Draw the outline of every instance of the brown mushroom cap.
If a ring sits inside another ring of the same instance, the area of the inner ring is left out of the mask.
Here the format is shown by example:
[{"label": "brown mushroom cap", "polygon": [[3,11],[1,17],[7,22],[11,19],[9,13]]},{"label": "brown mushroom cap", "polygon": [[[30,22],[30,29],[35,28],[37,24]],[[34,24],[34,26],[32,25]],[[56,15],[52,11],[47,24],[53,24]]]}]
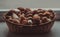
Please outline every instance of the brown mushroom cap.
[{"label": "brown mushroom cap", "polygon": [[6,19],[8,19],[13,22],[19,24],[26,24],[24,25],[29,24],[39,24],[48,22],[52,20],[54,16],[54,14],[52,10],[45,10],[41,9],[33,10],[33,11],[29,8],[18,7],[17,9],[21,11],[17,12],[14,10],[10,10],[7,14]]}]

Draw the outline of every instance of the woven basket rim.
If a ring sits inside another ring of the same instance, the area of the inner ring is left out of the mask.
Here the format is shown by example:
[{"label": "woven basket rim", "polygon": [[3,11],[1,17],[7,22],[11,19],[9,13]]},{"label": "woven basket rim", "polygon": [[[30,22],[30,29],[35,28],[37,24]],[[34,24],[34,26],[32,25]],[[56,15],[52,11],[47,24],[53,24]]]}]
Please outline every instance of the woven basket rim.
[{"label": "woven basket rim", "polygon": [[[15,23],[12,22],[6,19],[5,16],[7,13],[4,13],[3,15],[3,19],[8,22],[14,25],[21,26],[31,26],[29,25],[23,25]],[[55,21],[55,17],[56,17],[54,12],[53,11],[54,15],[54,18],[52,19],[53,20],[45,23],[40,24],[40,26],[42,26],[54,21]],[[36,25],[31,25],[34,26],[38,26]]]}]

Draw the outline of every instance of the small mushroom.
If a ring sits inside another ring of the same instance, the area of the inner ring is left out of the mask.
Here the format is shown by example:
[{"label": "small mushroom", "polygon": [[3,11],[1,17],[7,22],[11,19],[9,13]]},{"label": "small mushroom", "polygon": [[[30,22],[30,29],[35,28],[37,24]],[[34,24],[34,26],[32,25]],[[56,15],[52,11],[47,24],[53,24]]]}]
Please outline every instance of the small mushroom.
[{"label": "small mushroom", "polygon": [[53,10],[49,9],[48,12],[53,12]]},{"label": "small mushroom", "polygon": [[31,25],[32,24],[32,20],[28,20],[28,24]]},{"label": "small mushroom", "polygon": [[23,13],[22,15],[20,15],[21,20],[24,20],[26,18]]},{"label": "small mushroom", "polygon": [[18,12],[17,16],[20,17],[21,13],[22,12]]},{"label": "small mushroom", "polygon": [[43,15],[50,15],[51,13],[46,11]]},{"label": "small mushroom", "polygon": [[42,10],[43,9],[38,9],[37,11],[39,14]]},{"label": "small mushroom", "polygon": [[26,10],[22,7],[18,7],[17,9],[21,11],[22,11]]},{"label": "small mushroom", "polygon": [[33,17],[33,19],[35,19],[39,20],[40,18],[41,17],[37,14],[36,13]]},{"label": "small mushroom", "polygon": [[43,9],[39,9],[37,10],[41,10]]},{"label": "small mushroom", "polygon": [[26,8],[25,11],[26,12],[32,11],[29,9],[31,8]]},{"label": "small mushroom", "polygon": [[10,16],[12,16],[14,12],[15,13],[16,13],[15,10],[11,10],[9,11],[8,11],[7,15]]},{"label": "small mushroom", "polygon": [[12,17],[16,19],[17,18],[19,18],[14,12],[12,16]]},{"label": "small mushroom", "polygon": [[44,13],[46,11],[44,10],[40,10],[40,13]]},{"label": "small mushroom", "polygon": [[40,10],[37,10],[37,13],[40,13]]},{"label": "small mushroom", "polygon": [[27,19],[24,15],[23,13],[20,17],[21,20],[20,21],[22,24],[22,21]]},{"label": "small mushroom", "polygon": [[27,25],[26,24],[29,22],[26,20],[22,20],[21,24]]},{"label": "small mushroom", "polygon": [[27,14],[26,17],[32,17],[34,15],[31,14]]},{"label": "small mushroom", "polygon": [[44,23],[51,21],[52,20],[46,17],[43,17],[42,20],[43,24]]},{"label": "small mushroom", "polygon": [[35,14],[33,17],[33,24],[35,24],[39,25],[40,23],[40,16],[37,15],[39,14]]},{"label": "small mushroom", "polygon": [[47,18],[48,22],[52,20],[48,18]]},{"label": "small mushroom", "polygon": [[38,14],[37,10],[33,10],[35,11],[32,11],[33,16],[34,14]]},{"label": "small mushroom", "polygon": [[42,16],[43,16],[43,13],[40,13],[37,15]]},{"label": "small mushroom", "polygon": [[48,21],[47,18],[48,17],[42,17],[42,23],[46,23]]},{"label": "small mushroom", "polygon": [[53,14],[55,13],[51,13],[50,15],[50,19],[53,19],[55,15]]},{"label": "small mushroom", "polygon": [[10,19],[11,22],[19,24],[21,22],[19,20],[15,19]]},{"label": "small mushroom", "polygon": [[20,23],[20,21],[16,19],[15,20],[16,23]]},{"label": "small mushroom", "polygon": [[32,20],[32,17],[28,17],[28,20]]}]

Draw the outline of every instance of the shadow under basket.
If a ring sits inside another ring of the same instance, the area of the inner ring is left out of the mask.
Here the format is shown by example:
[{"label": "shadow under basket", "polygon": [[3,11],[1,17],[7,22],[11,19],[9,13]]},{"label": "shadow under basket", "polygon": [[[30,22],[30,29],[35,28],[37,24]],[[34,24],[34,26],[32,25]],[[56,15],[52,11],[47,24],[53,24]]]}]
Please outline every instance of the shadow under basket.
[{"label": "shadow under basket", "polygon": [[38,25],[34,26],[36,25],[32,26],[26,25],[24,26],[18,25],[14,23],[12,23],[8,20],[4,17],[6,16],[3,17],[6,22],[10,32],[17,33],[45,33],[50,31],[54,23],[55,19],[55,16],[52,21],[45,23],[42,24],[37,26]]}]

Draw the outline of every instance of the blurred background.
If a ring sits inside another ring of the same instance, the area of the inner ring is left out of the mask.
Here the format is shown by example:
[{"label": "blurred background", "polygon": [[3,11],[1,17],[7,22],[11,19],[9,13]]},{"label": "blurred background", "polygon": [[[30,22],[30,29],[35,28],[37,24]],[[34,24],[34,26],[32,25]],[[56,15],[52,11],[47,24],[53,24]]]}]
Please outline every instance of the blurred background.
[{"label": "blurred background", "polygon": [[0,9],[8,9],[13,8],[22,7],[35,8],[60,8],[60,3],[59,5],[60,1],[60,0],[0,0]]},{"label": "blurred background", "polygon": [[[60,1],[60,0],[0,0],[0,16],[4,15],[3,14],[3,10],[10,9],[14,9],[18,7],[31,8],[47,8],[45,9],[50,8],[48,9],[52,8],[50,9],[57,9],[53,11],[57,12],[56,13],[57,19],[56,17],[57,21],[59,19],[60,21],[60,3],[59,5]],[[3,20],[1,16],[0,19],[1,20]]]}]

